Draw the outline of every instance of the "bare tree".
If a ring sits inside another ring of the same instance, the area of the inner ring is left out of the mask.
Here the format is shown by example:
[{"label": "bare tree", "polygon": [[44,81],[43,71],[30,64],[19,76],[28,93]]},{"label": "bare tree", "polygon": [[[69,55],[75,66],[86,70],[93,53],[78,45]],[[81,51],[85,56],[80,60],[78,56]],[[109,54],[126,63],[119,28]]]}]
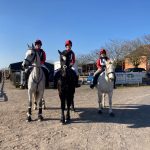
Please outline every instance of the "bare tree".
[{"label": "bare tree", "polygon": [[76,60],[78,64],[78,66],[82,66],[88,63],[88,58],[87,54],[81,54],[83,55],[79,55]]},{"label": "bare tree", "polygon": [[[109,40],[102,48],[106,49],[108,52],[108,56],[116,61],[116,65],[122,63],[127,55],[130,60],[130,61],[134,66],[138,66],[141,62],[142,61],[139,54],[137,53],[129,57],[129,53],[130,54],[135,51],[140,47],[143,46],[142,49],[148,49],[149,49],[150,52],[150,47],[148,44],[150,44],[150,33],[149,35],[145,35],[144,37],[137,38],[133,40]],[[99,55],[99,49],[96,49],[87,54],[78,56],[77,60],[79,65],[88,64],[86,63],[94,62],[98,59]],[[140,50],[142,51],[144,50]]]},{"label": "bare tree", "polygon": [[144,40],[145,44],[150,44],[150,34],[147,35],[146,34],[143,38],[143,42]]}]

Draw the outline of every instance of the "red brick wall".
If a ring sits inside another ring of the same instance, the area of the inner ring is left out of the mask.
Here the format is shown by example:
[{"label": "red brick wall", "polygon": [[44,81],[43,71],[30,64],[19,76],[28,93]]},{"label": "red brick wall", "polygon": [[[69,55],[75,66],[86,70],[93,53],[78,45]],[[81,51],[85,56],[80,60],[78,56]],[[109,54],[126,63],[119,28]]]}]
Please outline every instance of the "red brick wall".
[{"label": "red brick wall", "polygon": [[[142,57],[142,61],[140,65],[137,67],[142,68],[143,68],[147,70],[148,70],[147,59],[147,57],[145,56],[140,56]],[[126,58],[125,61],[125,69],[131,68],[135,68],[134,67],[130,61],[129,58]]]}]

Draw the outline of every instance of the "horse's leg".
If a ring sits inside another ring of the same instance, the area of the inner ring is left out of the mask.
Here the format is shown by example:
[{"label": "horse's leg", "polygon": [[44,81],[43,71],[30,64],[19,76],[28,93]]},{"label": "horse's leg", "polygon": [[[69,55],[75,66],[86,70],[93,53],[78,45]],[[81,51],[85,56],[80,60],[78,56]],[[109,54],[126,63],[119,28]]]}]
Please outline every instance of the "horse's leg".
[{"label": "horse's leg", "polygon": [[38,117],[38,121],[42,121],[43,120],[42,111],[42,103],[43,93],[45,92],[39,91],[42,93],[39,93],[39,106]]},{"label": "horse's leg", "polygon": [[65,109],[65,96],[61,94],[59,94],[59,95],[61,102],[61,117],[60,122],[61,120],[62,124],[65,124],[65,117],[64,113]]},{"label": "horse's leg", "polygon": [[98,100],[99,108],[98,113],[101,114],[102,114],[102,93],[98,91]]},{"label": "horse's leg", "polygon": [[28,122],[32,121],[31,117],[32,113],[31,114],[32,102],[32,94],[31,90],[28,90],[28,98],[29,96],[28,107],[27,118],[27,122]]},{"label": "horse's leg", "polygon": [[73,100],[71,102],[72,110],[75,111],[74,104],[74,94],[71,100]]},{"label": "horse's leg", "polygon": [[38,117],[38,121],[42,121],[43,120],[42,111],[42,99],[40,97],[39,102],[39,106]]},{"label": "horse's leg", "polygon": [[72,101],[73,103],[73,98],[74,96],[70,94],[67,96],[67,109],[66,120],[69,121],[70,121],[70,108]]},{"label": "horse's leg", "polygon": [[46,99],[42,98],[42,108],[45,109],[46,109],[45,100]]},{"label": "horse's leg", "polygon": [[104,92],[102,95],[102,108],[105,108],[105,98],[106,94]]},{"label": "horse's leg", "polygon": [[112,94],[114,93],[110,92],[112,93],[108,93],[109,103],[109,115],[113,117],[114,115],[114,114],[112,110]]},{"label": "horse's leg", "polygon": [[37,99],[35,95],[36,94],[33,94],[34,102],[34,110],[37,110]]}]

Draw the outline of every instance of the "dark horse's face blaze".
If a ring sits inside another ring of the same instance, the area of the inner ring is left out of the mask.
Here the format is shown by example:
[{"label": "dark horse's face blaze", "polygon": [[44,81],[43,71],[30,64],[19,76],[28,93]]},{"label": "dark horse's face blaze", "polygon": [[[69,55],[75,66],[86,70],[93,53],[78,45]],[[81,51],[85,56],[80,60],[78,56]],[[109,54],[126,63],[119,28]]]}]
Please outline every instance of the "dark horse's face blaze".
[{"label": "dark horse's face blaze", "polygon": [[58,51],[60,55],[60,62],[62,74],[63,77],[66,77],[67,65],[67,54],[64,52],[62,52]]}]

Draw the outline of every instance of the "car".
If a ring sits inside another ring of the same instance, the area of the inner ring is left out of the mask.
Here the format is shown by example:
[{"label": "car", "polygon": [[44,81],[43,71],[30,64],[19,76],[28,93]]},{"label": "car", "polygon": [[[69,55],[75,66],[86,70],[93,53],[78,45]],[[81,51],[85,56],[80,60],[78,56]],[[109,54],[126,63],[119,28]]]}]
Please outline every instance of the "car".
[{"label": "car", "polygon": [[129,68],[124,70],[126,72],[145,72],[147,71],[143,68]]},{"label": "car", "polygon": [[93,80],[94,76],[93,78],[93,75],[89,75],[87,78],[87,84],[92,84]]},{"label": "car", "polygon": [[121,68],[115,68],[115,72],[118,72],[116,73],[121,72],[126,72]]}]

